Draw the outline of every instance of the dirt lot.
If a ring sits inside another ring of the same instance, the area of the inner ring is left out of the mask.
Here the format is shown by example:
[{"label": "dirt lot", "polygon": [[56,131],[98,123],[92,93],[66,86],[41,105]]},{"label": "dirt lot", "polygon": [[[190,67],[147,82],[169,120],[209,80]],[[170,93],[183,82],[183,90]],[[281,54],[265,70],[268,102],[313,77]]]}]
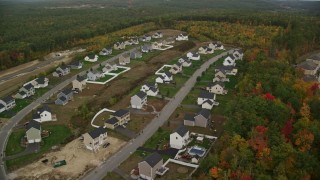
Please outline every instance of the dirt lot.
[{"label": "dirt lot", "polygon": [[[169,169],[166,173],[166,174],[161,177],[160,177],[156,179],[167,180],[186,179],[188,179],[189,174],[195,169],[190,167],[180,165],[178,164],[173,163],[169,163],[165,166],[169,168]],[[186,171],[187,172],[182,172],[182,171]]]},{"label": "dirt lot", "polygon": [[[9,177],[17,177],[17,179],[52,179],[56,178],[65,179],[76,179],[90,168],[95,167],[102,163],[106,159],[114,153],[118,151],[121,147],[125,145],[125,142],[119,139],[109,136],[107,141],[111,144],[106,148],[101,148],[99,152],[94,153],[89,150],[85,149],[83,144],[78,138],[69,143],[59,151],[49,153],[45,155],[45,157],[40,160],[15,171]],[[56,162],[61,160],[66,160],[67,165],[56,168],[56,169],[52,167],[52,163]],[[40,162],[45,159],[47,159],[50,161],[46,164]]]},{"label": "dirt lot", "polygon": [[178,34],[182,33],[182,31],[171,29],[159,29],[161,30],[152,31],[149,33],[147,34],[152,35],[156,32],[162,32],[164,38],[175,36],[180,35]]}]

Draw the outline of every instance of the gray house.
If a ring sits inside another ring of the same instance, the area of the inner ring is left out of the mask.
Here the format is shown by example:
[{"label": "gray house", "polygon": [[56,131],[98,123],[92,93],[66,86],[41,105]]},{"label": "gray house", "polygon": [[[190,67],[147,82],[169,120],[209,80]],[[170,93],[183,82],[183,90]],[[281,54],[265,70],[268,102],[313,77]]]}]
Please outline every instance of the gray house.
[{"label": "gray house", "polygon": [[120,55],[119,60],[119,64],[121,65],[125,65],[129,63],[130,63],[130,54],[126,53],[127,54]]},{"label": "gray house", "polygon": [[41,141],[41,126],[39,122],[32,120],[27,124],[26,129],[26,137],[29,144],[34,143],[42,142]]},{"label": "gray house", "polygon": [[145,92],[141,91],[138,92],[138,93],[131,97],[130,104],[131,102],[131,107],[134,108],[138,109],[142,109],[143,105],[145,105],[147,102],[147,94]]},{"label": "gray house", "polygon": [[117,50],[125,49],[125,45],[126,47],[125,43],[121,42],[122,43],[118,42],[114,44],[114,49]]},{"label": "gray house", "polygon": [[64,76],[70,73],[70,68],[66,67],[68,66],[63,65],[59,67],[58,67],[54,73],[53,71],[53,76],[55,77],[59,77]]},{"label": "gray house", "polygon": [[81,69],[83,65],[82,62],[78,61],[74,61],[69,64],[70,69]]},{"label": "gray house", "polygon": [[162,175],[169,169],[164,167],[163,166],[163,159],[160,154],[159,154],[156,152],[146,157],[142,162],[138,163],[139,174],[141,178],[149,180],[154,180],[157,174]]},{"label": "gray house", "polygon": [[6,110],[8,110],[16,106],[15,99],[10,96],[8,96],[2,99],[0,99],[0,112],[2,112]]},{"label": "gray house", "polygon": [[184,125],[187,126],[195,126],[195,119],[193,114],[185,114],[184,119]]},{"label": "gray house", "polygon": [[82,92],[83,88],[84,90],[86,86],[86,77],[84,76],[77,75],[76,79],[72,81],[72,84],[73,88],[71,89],[76,90]]},{"label": "gray house", "polygon": [[64,105],[66,104],[73,99],[73,91],[70,89],[66,89],[62,91],[57,95],[57,101],[56,99],[55,104],[60,105]]},{"label": "gray house", "polygon": [[[26,97],[34,96],[33,95],[35,94],[35,90],[34,86],[30,83],[27,84],[20,88],[19,92],[23,92],[24,95],[25,93]],[[21,99],[24,99],[22,95],[21,97],[19,93],[14,97]]]},{"label": "gray house", "polygon": [[49,79],[43,76],[39,76],[41,77],[37,78],[33,81],[32,82],[32,83],[35,89],[36,88],[43,88],[48,86],[49,80]]},{"label": "gray house", "polygon": [[132,51],[130,54],[130,58],[135,59],[142,58],[142,53],[141,52],[136,50],[137,51]]},{"label": "gray house", "polygon": [[210,122],[211,116],[211,114],[209,110],[205,109],[201,109],[200,112],[198,112],[194,118],[195,120],[195,126],[203,127],[207,127]]},{"label": "gray house", "polygon": [[112,48],[103,48],[99,53],[99,55],[108,55],[112,54]]},{"label": "gray house", "polygon": [[145,45],[141,46],[141,51],[145,53],[147,53],[153,50],[152,47],[152,45],[150,44],[143,44]]}]

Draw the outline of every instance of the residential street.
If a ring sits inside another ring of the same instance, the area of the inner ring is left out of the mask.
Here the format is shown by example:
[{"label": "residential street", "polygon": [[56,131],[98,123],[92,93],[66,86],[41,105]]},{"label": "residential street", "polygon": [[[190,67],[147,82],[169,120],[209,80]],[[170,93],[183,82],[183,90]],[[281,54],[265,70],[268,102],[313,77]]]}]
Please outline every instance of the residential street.
[{"label": "residential street", "polygon": [[83,179],[86,180],[96,180],[101,179],[106,176],[107,173],[112,171],[120,165],[124,161],[135,151],[147,141],[158,129],[161,126],[168,120],[171,115],[180,104],[188,93],[189,93],[196,83],[197,76],[201,76],[202,72],[206,71],[207,68],[213,63],[223,56],[228,55],[226,54],[234,50],[230,50],[221,54],[210,59],[201,66],[189,79],[185,84],[177,93],[175,97],[167,103],[160,113],[158,117],[154,118],[145,128],[142,134],[135,139],[133,139],[129,142],[119,151],[98,167],[88,173]]},{"label": "residential street", "polygon": [[[0,150],[1,154],[0,163],[0,180],[5,180],[6,178],[6,173],[3,160],[5,154],[4,152],[6,148],[7,141],[9,137],[13,127],[21,121],[26,115],[39,106],[53,95],[64,88],[69,84],[75,79],[77,75],[74,75],[74,76],[66,80],[59,84],[55,87],[50,90],[41,97],[39,98],[35,101],[30,104],[19,112],[13,117],[1,128],[0,135]],[[124,54],[132,51],[136,49],[137,48],[133,48],[129,50],[111,58],[105,61],[106,62],[112,62],[118,59],[121,54]],[[83,71],[78,74],[82,75],[86,73],[86,70]],[[98,65],[93,66],[94,69],[99,67],[99,63]]]}]

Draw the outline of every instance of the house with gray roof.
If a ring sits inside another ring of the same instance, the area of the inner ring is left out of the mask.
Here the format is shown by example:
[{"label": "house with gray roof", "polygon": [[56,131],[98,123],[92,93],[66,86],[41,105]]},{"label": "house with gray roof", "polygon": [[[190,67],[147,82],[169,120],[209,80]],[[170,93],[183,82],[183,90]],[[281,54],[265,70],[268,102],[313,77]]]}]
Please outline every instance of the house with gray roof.
[{"label": "house with gray roof", "polygon": [[318,73],[320,65],[315,63],[312,61],[305,61],[297,65],[298,68],[303,70],[304,74],[307,75],[311,75],[318,76]]},{"label": "house with gray roof", "polygon": [[146,93],[148,97],[149,96],[157,96],[159,92],[158,84],[154,82],[155,83],[147,82],[149,83],[145,83],[141,88],[140,91],[142,91]]},{"label": "house with gray roof", "polygon": [[99,56],[100,55],[104,56],[112,54],[112,48],[104,48],[99,52]]},{"label": "house with gray roof", "polygon": [[131,102],[131,107],[134,108],[138,109],[142,109],[143,106],[146,105],[147,101],[147,94],[145,92],[141,91],[138,92],[138,93],[131,97],[130,104]]},{"label": "house with gray roof", "polygon": [[151,180],[155,179],[156,175],[162,175],[169,169],[163,166],[163,159],[159,153],[155,152],[145,158],[142,162],[138,163],[139,174],[141,178],[149,180]]},{"label": "house with gray roof", "polygon": [[56,121],[57,119],[56,120],[56,115],[52,114],[52,113],[51,109],[47,106],[46,105],[42,107],[37,109],[35,113],[33,113],[32,119],[35,121],[39,122],[39,123],[51,121]]},{"label": "house with gray roof", "polygon": [[146,34],[145,35],[139,38],[139,40],[143,42],[147,42],[151,41],[152,37],[150,35]]},{"label": "house with gray roof", "polygon": [[225,66],[235,66],[236,64],[236,57],[232,54],[228,56],[224,59],[223,64]]},{"label": "house with gray roof", "polygon": [[211,48],[207,46],[203,46],[199,48],[198,51],[199,54],[213,54],[214,52],[215,51]]},{"label": "house with gray roof", "polygon": [[3,108],[0,108],[0,112],[3,112],[5,110],[9,110],[16,106],[15,99],[10,96],[7,96],[1,99],[0,100],[0,104],[2,105],[1,107]]},{"label": "house with gray roof", "polygon": [[105,121],[104,125],[106,128],[114,130],[115,128],[119,126],[119,121],[116,117],[112,117],[106,120]]},{"label": "house with gray roof", "polygon": [[150,44],[143,44],[145,45],[141,46],[141,50],[143,53],[147,53],[152,51],[153,49],[152,50],[152,45]]},{"label": "house with gray roof", "polygon": [[70,68],[64,65],[63,65],[59,67],[53,72],[52,76],[53,75],[55,77],[61,77],[66,75],[70,73]]},{"label": "house with gray roof", "polygon": [[184,32],[184,33],[179,34],[176,38],[177,41],[187,41],[188,39],[188,34]]},{"label": "house with gray roof", "polygon": [[227,94],[228,91],[227,90],[225,87],[224,83],[222,82],[215,82],[213,83],[209,83],[207,87],[206,88],[207,91],[211,93],[223,95]]},{"label": "house with gray roof", "polygon": [[168,71],[172,74],[176,74],[181,72],[182,70],[182,64],[178,62],[174,64],[173,64],[170,70]]},{"label": "house with gray roof", "polygon": [[190,139],[189,134],[189,130],[184,125],[180,125],[174,132],[170,134],[170,147],[177,149],[181,149],[185,147],[189,142]]},{"label": "house with gray roof", "polygon": [[142,53],[140,51],[136,50],[131,52],[130,53],[130,58],[133,59],[137,59],[142,58]]},{"label": "house with gray roof", "polygon": [[213,101],[214,101],[216,97],[214,93],[211,93],[207,91],[201,91],[198,97],[197,102],[198,105],[202,105],[203,103],[204,102],[208,100]]},{"label": "house with gray roof", "polygon": [[156,78],[156,83],[169,83],[173,81],[173,76],[170,72],[166,71],[165,72]]},{"label": "house with gray roof", "polygon": [[128,53],[126,53],[119,56],[119,64],[122,65],[126,65],[126,64],[130,63],[130,54]]},{"label": "house with gray roof", "polygon": [[221,72],[226,75],[236,75],[238,71],[238,69],[234,66],[219,66],[215,68],[215,71],[216,73],[220,71]]},{"label": "house with gray roof", "polygon": [[41,76],[37,78],[32,81],[31,82],[34,87],[34,88],[38,89],[36,88],[44,88],[48,86],[49,80],[49,79],[43,76]]},{"label": "house with gray roof", "polygon": [[152,36],[152,38],[158,39],[163,37],[163,36],[162,32],[158,31],[160,32],[155,32]]},{"label": "house with gray roof", "polygon": [[186,115],[185,113],[184,120],[184,125],[187,126],[195,126],[195,123],[194,114],[191,114],[187,113]]},{"label": "house with gray roof", "polygon": [[126,48],[126,46],[124,42],[116,42],[114,45],[114,49],[117,50],[121,50]]},{"label": "house with gray roof", "polygon": [[60,105],[65,105],[70,101],[73,99],[73,91],[70,89],[66,89],[64,90],[59,93],[58,92],[57,98],[55,102],[55,104]]},{"label": "house with gray roof", "polygon": [[26,84],[20,88],[18,93],[15,96],[15,98],[19,99],[23,99],[27,97],[33,96],[35,93],[35,89],[33,85],[31,84],[33,83],[29,83],[27,84]]},{"label": "house with gray roof", "polygon": [[307,58],[306,61],[311,61],[315,63],[316,64],[320,65],[320,53],[318,53],[313,55],[312,55]]},{"label": "house with gray roof", "polygon": [[29,121],[29,122],[26,127],[26,134],[27,140],[29,144],[36,143],[37,143],[41,142],[42,138],[41,137],[41,124],[38,122],[34,120],[33,120]]},{"label": "house with gray roof", "polygon": [[84,76],[77,75],[77,76],[72,82],[72,90],[76,90],[77,91],[82,92],[82,90],[86,88],[86,82],[87,78]]},{"label": "house with gray roof", "polygon": [[207,127],[211,121],[211,114],[210,110],[206,109],[202,109],[195,115],[194,120],[195,118],[195,126],[203,127]]},{"label": "house with gray roof", "polygon": [[188,52],[186,56],[191,60],[195,60],[196,61],[200,60],[200,54],[197,52]]},{"label": "house with gray roof", "polygon": [[244,56],[243,51],[242,49],[235,49],[233,53],[233,55],[236,59],[237,60],[242,60],[243,58],[243,54]]},{"label": "house with gray roof", "polygon": [[87,71],[87,79],[90,81],[96,81],[101,78],[105,77],[105,74],[102,72],[96,69],[97,70],[90,69],[90,71]]},{"label": "house with gray roof", "polygon": [[104,73],[108,73],[114,71],[116,71],[118,68],[116,64],[114,64],[106,63],[103,68],[102,70]]},{"label": "house with gray roof", "polygon": [[78,59],[78,61],[74,61],[69,64],[70,69],[81,69],[83,66],[82,61],[81,63]]},{"label": "house with gray roof", "polygon": [[97,62],[99,57],[99,56],[94,54],[91,54],[87,55],[84,59],[84,61],[91,62]]},{"label": "house with gray roof", "polygon": [[87,133],[83,134],[84,144],[86,147],[88,149],[94,152],[98,151],[101,146],[105,143],[106,143],[107,137],[107,129],[101,126]]},{"label": "house with gray roof", "polygon": [[214,41],[210,43],[209,43],[208,47],[211,48],[215,50],[224,50],[224,48],[223,44],[219,41]]}]

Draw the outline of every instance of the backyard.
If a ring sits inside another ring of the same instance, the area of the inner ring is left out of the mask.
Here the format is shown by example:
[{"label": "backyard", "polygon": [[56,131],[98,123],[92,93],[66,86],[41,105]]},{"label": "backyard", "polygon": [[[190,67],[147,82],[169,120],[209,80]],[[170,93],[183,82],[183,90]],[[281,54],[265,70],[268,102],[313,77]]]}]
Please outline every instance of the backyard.
[{"label": "backyard", "polygon": [[26,148],[21,146],[21,140],[25,135],[25,130],[23,129],[19,129],[21,130],[16,130],[12,132],[8,140],[5,152],[6,154],[6,156],[8,156],[16,154],[21,152]]}]

